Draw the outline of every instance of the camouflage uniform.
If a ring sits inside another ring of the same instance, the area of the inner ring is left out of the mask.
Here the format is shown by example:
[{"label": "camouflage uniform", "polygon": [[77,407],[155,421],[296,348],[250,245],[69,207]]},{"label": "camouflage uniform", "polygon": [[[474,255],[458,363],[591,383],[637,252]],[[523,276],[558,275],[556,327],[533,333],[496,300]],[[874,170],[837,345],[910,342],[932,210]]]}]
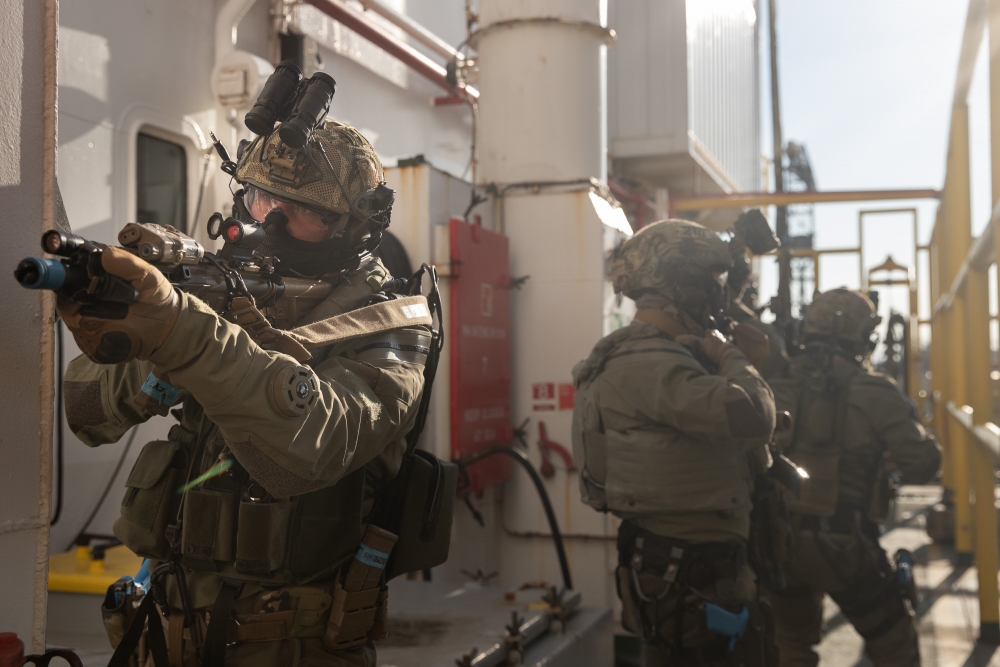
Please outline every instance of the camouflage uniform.
[{"label": "camouflage uniform", "polygon": [[[767,623],[757,601],[756,586],[746,553],[753,474],[775,425],[772,392],[738,347],[727,343],[713,362],[691,334],[702,334],[726,303],[722,282],[730,261],[725,244],[713,233],[697,224],[672,220],[648,225],[614,254],[610,268],[616,291],[636,299],[639,311],[634,322],[599,341],[590,356],[573,370],[577,391],[572,439],[577,460],[582,462],[581,490],[585,503],[624,519],[619,535],[618,591],[623,603],[623,626],[643,636],[645,665],[768,665]],[[749,611],[749,622],[741,640],[733,642],[707,626],[711,606],[736,615]]]},{"label": "camouflage uniform", "polygon": [[[156,315],[160,331],[152,335],[133,312],[118,324],[74,314],[71,303],[60,306],[83,351],[100,359],[109,340],[122,333],[134,341],[127,362],[101,365],[82,355],[71,362],[65,380],[66,415],[72,431],[90,447],[119,440],[130,428],[154,416],[133,400],[152,370],[178,388],[183,406],[167,440],[147,444],[130,475],[115,533],[135,552],[162,561],[177,543],[195,623],[181,630],[182,595],[175,577],[167,580],[171,614],[167,629],[172,664],[202,665],[210,613],[225,591],[232,591],[230,641],[225,657],[230,667],[265,665],[375,665],[372,644],[332,654],[322,643],[338,573],[357,551],[379,485],[397,474],[421,394],[430,336],[427,326],[400,328],[314,350],[308,365],[256,342],[246,330],[222,318],[193,296],[171,291],[156,270],[131,257],[143,316]],[[243,154],[237,178],[324,212],[350,235],[359,223],[349,219],[350,199],[381,182],[383,172],[371,146],[355,129],[328,121],[328,128],[317,131],[345,187],[338,188],[328,166],[275,143],[277,132],[262,152],[259,138]],[[334,283],[328,298],[307,313],[300,326],[363,307],[390,277],[377,259],[364,254],[329,270],[324,279]],[[186,491],[178,504],[175,489],[227,458],[235,460],[230,469]],[[304,379],[297,397],[284,389],[290,378]],[[176,519],[182,519],[178,533],[167,536]]]},{"label": "camouflage uniform", "polygon": [[886,555],[878,543],[878,526],[887,516],[891,491],[888,473],[894,473],[902,483],[923,484],[935,477],[941,457],[934,439],[923,430],[911,401],[891,379],[868,370],[864,360],[871,350],[870,337],[879,320],[869,299],[857,292],[839,288],[817,296],[804,321],[805,346],[782,377],[771,380],[778,409],[790,411],[795,420],[794,431],[777,436],[782,452],[810,473],[797,498],[789,498],[793,536],[787,588],[767,593],[774,607],[782,666],[813,666],[819,658],[812,648],[820,642],[824,594],[829,594],[865,641],[865,652],[878,667],[920,665],[916,629]]}]

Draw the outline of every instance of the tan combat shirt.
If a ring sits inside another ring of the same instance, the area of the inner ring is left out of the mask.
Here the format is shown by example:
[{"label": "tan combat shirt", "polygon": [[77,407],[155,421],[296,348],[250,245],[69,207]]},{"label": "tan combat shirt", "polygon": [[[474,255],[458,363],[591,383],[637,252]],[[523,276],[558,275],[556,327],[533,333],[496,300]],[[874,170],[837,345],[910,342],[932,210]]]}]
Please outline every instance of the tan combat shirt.
[{"label": "tan combat shirt", "polygon": [[[383,476],[394,476],[405,449],[404,437],[412,425],[423,382],[423,364],[427,356],[411,349],[428,347],[429,333],[425,327],[402,329],[313,351],[312,367],[318,380],[320,397],[308,413],[290,418],[278,410],[269,395],[271,381],[280,369],[299,362],[286,355],[259,347],[242,328],[221,318],[195,297],[183,293],[181,311],[173,331],[151,360],[117,365],[98,365],[82,355],[71,362],[64,380],[68,424],[75,434],[90,447],[116,441],[133,426],[154,416],[132,401],[154,365],[168,376],[169,382],[181,390],[181,401],[190,396],[203,407],[205,415],[216,425],[240,464],[276,498],[298,495],[333,484],[348,473],[372,462]],[[313,310],[300,324],[310,323],[361,307],[372,294],[380,290],[387,271],[373,258],[359,270],[342,277],[327,299]],[[389,334],[404,344],[387,345],[377,340]]]}]

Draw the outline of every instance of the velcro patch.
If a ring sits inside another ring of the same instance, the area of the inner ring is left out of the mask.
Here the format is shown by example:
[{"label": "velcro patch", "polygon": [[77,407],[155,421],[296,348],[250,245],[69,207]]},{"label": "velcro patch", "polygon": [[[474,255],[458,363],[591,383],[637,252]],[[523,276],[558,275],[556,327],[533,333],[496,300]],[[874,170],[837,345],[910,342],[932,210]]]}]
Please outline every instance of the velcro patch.
[{"label": "velcro patch", "polygon": [[402,313],[409,319],[421,318],[429,316],[429,312],[425,303],[418,303],[414,304],[401,306]]}]

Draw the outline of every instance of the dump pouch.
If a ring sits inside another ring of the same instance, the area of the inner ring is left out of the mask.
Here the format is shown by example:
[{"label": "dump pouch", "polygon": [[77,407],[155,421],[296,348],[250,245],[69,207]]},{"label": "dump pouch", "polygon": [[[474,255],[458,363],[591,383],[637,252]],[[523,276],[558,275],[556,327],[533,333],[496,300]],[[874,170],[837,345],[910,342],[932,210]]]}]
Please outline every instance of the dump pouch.
[{"label": "dump pouch", "polygon": [[[115,650],[123,639],[134,618],[139,603],[144,596],[141,590],[136,589],[132,578],[125,576],[116,581],[108,588],[101,606],[102,619],[111,647]],[[136,658],[133,654],[129,662],[130,667],[136,667]]]},{"label": "dump pouch", "polygon": [[184,566],[193,570],[208,571],[218,571],[226,564],[234,559],[234,547],[236,528],[236,497],[232,492],[201,489],[191,489],[185,493],[182,528],[182,553]]},{"label": "dump pouch", "polygon": [[390,500],[388,517],[399,517],[387,528],[399,536],[391,555],[385,573],[385,582],[404,573],[428,569],[441,564],[448,559],[454,502],[457,489],[458,467],[452,463],[442,461],[432,454],[422,450],[415,450],[404,458],[400,471],[386,486],[386,497]]},{"label": "dump pouch", "polygon": [[268,576],[280,567],[284,559],[290,509],[291,503],[287,501],[262,503],[245,501],[240,503],[236,547],[236,570],[243,574]]},{"label": "dump pouch", "polygon": [[156,559],[166,558],[170,548],[165,535],[167,525],[175,517],[181,496],[175,492],[184,475],[185,459],[181,446],[177,441],[150,441],[140,453],[126,482],[127,490],[121,505],[121,516],[115,523],[113,529],[114,535],[133,552],[141,556]]}]

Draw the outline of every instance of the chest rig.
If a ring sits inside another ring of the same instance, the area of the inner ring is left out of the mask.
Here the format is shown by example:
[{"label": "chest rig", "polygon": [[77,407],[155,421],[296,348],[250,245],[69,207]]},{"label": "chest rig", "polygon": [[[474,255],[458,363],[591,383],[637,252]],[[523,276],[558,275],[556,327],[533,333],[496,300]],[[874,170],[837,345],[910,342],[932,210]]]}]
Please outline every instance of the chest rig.
[{"label": "chest rig", "polygon": [[[447,558],[457,474],[455,467],[415,448],[424,424],[443,339],[440,331],[433,330],[424,371],[424,386],[398,473],[392,480],[384,480],[369,465],[350,472],[334,485],[289,498],[273,498],[234,458],[219,430],[190,396],[185,399],[183,409],[173,411],[181,422],[171,428],[168,439],[146,444],[128,479],[120,517],[115,524],[115,535],[136,554],[153,559],[173,561],[188,571],[218,573],[224,580],[257,582],[266,585],[308,584],[329,581],[357,552],[368,523],[378,525],[400,537],[386,564],[386,579],[404,572],[435,566]],[[419,295],[422,274],[429,273],[431,285],[426,304],[440,324],[440,302],[434,270],[425,266],[400,290]],[[373,293],[365,281],[358,281],[364,293],[353,301],[381,303],[404,297],[397,293]],[[328,355],[338,353],[336,344],[323,351]]]}]

